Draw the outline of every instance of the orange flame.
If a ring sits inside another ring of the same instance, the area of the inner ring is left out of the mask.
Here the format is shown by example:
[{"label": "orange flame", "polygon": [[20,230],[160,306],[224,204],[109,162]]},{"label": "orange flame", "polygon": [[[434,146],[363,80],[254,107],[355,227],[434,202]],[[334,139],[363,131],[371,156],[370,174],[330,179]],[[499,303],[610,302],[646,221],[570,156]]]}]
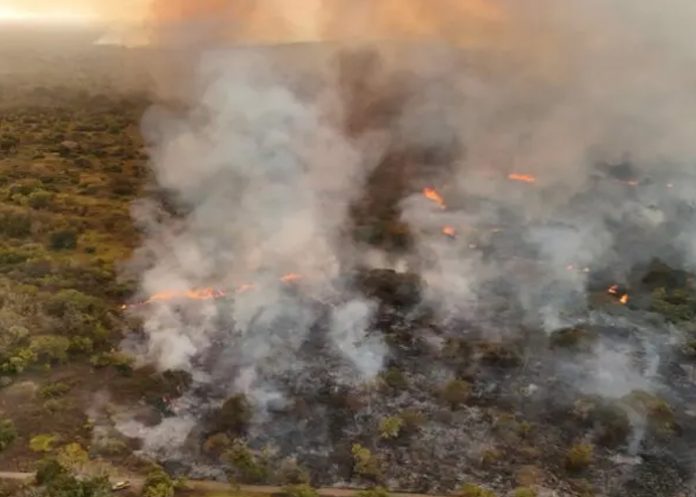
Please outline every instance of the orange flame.
[{"label": "orange flame", "polygon": [[511,173],[508,175],[508,179],[514,181],[529,183],[535,183],[536,181],[536,177],[532,175],[517,173]]},{"label": "orange flame", "polygon": [[618,284],[614,284],[607,289],[607,292],[611,295],[618,297],[619,302],[624,305],[626,305],[630,301],[630,297],[628,293],[620,291],[620,288]]},{"label": "orange flame", "polygon": [[445,202],[443,198],[435,189],[430,187],[423,188],[423,195],[428,199],[437,204],[442,208],[446,208]]},{"label": "orange flame", "polygon": [[457,233],[455,228],[451,226],[446,226],[442,228],[442,233],[447,236],[451,238],[455,238]]},{"label": "orange flame", "polygon": [[289,273],[281,277],[280,281],[284,283],[290,283],[298,281],[304,278],[300,275],[295,273]]},{"label": "orange flame", "polygon": [[251,291],[255,289],[255,285],[250,283],[245,283],[236,288],[236,293],[238,294],[242,294]]}]

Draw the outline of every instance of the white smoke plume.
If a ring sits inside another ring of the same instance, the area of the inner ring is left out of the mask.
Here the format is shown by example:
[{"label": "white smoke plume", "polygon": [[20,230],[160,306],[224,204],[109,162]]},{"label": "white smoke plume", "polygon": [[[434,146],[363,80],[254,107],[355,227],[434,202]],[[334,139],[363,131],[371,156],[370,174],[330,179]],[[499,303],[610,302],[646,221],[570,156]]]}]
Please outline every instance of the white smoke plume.
[{"label": "white smoke plume", "polygon": [[[696,190],[691,168],[696,152],[696,68],[691,36],[696,7],[684,0],[669,0],[669,7],[646,0],[438,2],[410,1],[315,1],[300,29],[285,9],[269,15],[261,3],[208,1],[195,8],[159,12],[181,2],[156,2],[162,38],[189,46],[181,65],[190,71],[178,87],[176,105],[153,107],[142,123],[158,185],[169,191],[184,214],[172,215],[145,203],[134,211],[146,237],[139,256],[150,263],[142,278],[142,295],[209,287],[226,292],[227,299],[187,302],[167,302],[141,308],[146,338],[138,351],[163,369],[187,369],[199,383],[213,383],[226,394],[243,391],[262,406],[279,400],[271,379],[301,371],[300,354],[318,321],[328,316],[328,341],[364,380],[378,374],[388,351],[380,335],[371,331],[375,304],[347,291],[341,279],[358,263],[389,265],[419,273],[425,284],[425,299],[446,322],[462,317],[493,337],[512,335],[523,325],[550,332],[588,319],[587,288],[598,271],[613,281],[626,280],[632,267],[670,249],[693,266],[695,238],[687,226],[678,238],[668,220],[677,203],[690,202]],[[401,193],[396,203],[414,243],[400,260],[352,241],[348,208],[365,194],[370,173],[397,157]],[[623,351],[601,349],[590,367],[596,374],[581,384],[582,389],[611,397],[654,387],[651,379],[628,364]],[[346,78],[338,61],[357,44],[374,56]],[[331,44],[270,47],[249,44],[269,40],[269,32],[287,40],[331,40]],[[444,209],[423,198],[421,189],[434,184],[445,200]],[[456,229],[455,237],[442,235],[444,225]],[[291,273],[301,277],[289,284],[281,279]],[[431,151],[443,152],[446,159],[430,158]]]}]

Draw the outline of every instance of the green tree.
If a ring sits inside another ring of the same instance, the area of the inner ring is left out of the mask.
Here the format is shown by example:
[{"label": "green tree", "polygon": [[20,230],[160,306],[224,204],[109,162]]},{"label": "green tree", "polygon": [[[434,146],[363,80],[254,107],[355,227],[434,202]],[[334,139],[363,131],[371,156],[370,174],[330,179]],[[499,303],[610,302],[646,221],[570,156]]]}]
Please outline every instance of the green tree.
[{"label": "green tree", "polygon": [[40,335],[31,338],[30,348],[38,360],[45,363],[64,362],[67,360],[67,352],[70,346],[70,340],[64,337],[55,335]]},{"label": "green tree", "polygon": [[142,493],[142,497],[173,497],[175,489],[174,481],[171,478],[162,468],[158,467],[152,470],[147,474]]},{"label": "green tree", "polygon": [[8,418],[0,418],[0,451],[6,449],[16,438],[17,434],[16,429],[12,420]]}]

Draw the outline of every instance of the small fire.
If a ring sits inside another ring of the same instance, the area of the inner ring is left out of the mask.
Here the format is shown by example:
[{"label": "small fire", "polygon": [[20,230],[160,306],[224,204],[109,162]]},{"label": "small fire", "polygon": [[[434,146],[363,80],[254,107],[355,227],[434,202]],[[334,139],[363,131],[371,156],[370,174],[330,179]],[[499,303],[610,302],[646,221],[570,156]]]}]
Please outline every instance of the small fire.
[{"label": "small fire", "polygon": [[621,291],[619,284],[614,284],[607,289],[607,292],[611,295],[617,297],[621,304],[626,305],[630,301],[630,297],[628,293]]},{"label": "small fire", "polygon": [[631,180],[627,180],[623,181],[623,183],[629,186],[634,187],[639,186],[639,184],[640,184],[638,180],[633,179]]},{"label": "small fire", "polygon": [[535,183],[536,181],[536,177],[532,175],[527,174],[515,173],[511,173],[508,175],[508,179],[514,181],[529,183]]},{"label": "small fire", "polygon": [[435,189],[430,187],[423,188],[423,194],[426,198],[439,205],[443,209],[447,207],[443,198]]},{"label": "small fire", "polygon": [[288,273],[280,278],[281,283],[289,283],[296,282],[303,279],[302,275],[294,273]]},{"label": "small fire", "polygon": [[447,236],[451,238],[455,238],[457,233],[455,228],[451,226],[446,226],[442,228],[442,233]]},{"label": "small fire", "polygon": [[199,300],[209,300],[222,298],[226,295],[223,291],[212,288],[204,288],[200,289],[196,289],[177,291],[172,291],[174,290],[159,292],[154,294],[144,301],[129,305],[125,304],[121,306],[121,309],[126,309],[132,307],[145,305],[156,302],[164,302],[178,299]]},{"label": "small fire", "polygon": [[250,283],[245,283],[236,288],[236,293],[238,294],[242,294],[246,293],[255,289],[255,285]]}]

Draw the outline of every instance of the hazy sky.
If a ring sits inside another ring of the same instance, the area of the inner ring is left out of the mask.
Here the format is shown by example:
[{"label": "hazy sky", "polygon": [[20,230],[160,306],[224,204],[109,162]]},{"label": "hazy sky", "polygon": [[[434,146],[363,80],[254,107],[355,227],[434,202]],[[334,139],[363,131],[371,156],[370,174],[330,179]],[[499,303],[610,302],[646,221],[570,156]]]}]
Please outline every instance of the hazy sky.
[{"label": "hazy sky", "polygon": [[147,0],[0,0],[0,20],[9,21],[33,21],[61,23],[65,22],[116,21],[136,21],[142,18]]}]

